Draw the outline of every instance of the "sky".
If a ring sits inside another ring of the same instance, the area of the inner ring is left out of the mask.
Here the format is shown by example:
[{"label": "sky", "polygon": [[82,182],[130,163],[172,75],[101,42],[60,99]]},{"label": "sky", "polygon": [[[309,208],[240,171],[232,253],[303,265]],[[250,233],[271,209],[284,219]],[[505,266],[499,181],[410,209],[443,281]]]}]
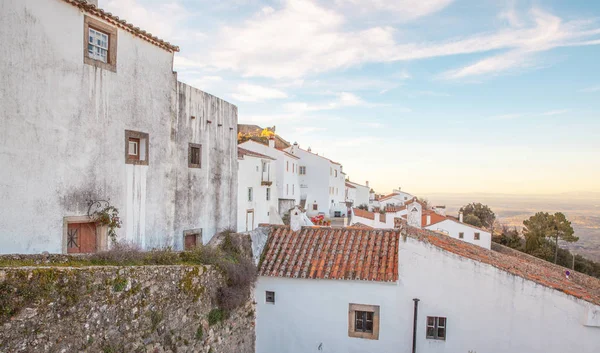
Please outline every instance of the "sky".
[{"label": "sky", "polygon": [[386,193],[397,187],[416,194],[437,193],[474,193],[541,194],[600,191],[600,1],[578,0],[272,0],[101,0],[99,6],[180,47],[173,64],[179,80],[238,105],[239,123],[274,126],[281,137],[341,163],[351,181],[370,184],[377,192]]}]

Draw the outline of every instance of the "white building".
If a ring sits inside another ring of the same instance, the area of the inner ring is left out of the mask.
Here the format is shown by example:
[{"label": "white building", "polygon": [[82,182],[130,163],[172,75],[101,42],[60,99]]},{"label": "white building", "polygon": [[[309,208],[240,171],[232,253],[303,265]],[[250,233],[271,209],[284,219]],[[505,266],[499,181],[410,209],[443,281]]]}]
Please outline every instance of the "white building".
[{"label": "white building", "polygon": [[401,206],[410,201],[415,197],[411,194],[404,192],[398,189],[389,194],[379,198],[379,208],[385,208],[389,206]]},{"label": "white building", "polygon": [[313,216],[321,212],[330,217],[341,217],[346,216],[347,208],[345,201],[345,175],[341,164],[307,150],[303,150],[296,143],[285,150],[289,153],[300,158],[299,162],[300,166],[299,174],[301,189],[301,198],[309,216]]},{"label": "white building", "polygon": [[275,177],[277,189],[278,201],[278,210],[281,217],[292,208],[300,203],[301,190],[299,180],[300,167],[299,166],[299,157],[293,155],[285,151],[275,148],[275,140],[270,138],[268,146],[252,140],[239,144],[239,146],[247,150],[259,153],[275,159]]},{"label": "white building", "polygon": [[[491,249],[491,232],[462,222],[462,219],[457,219],[452,217],[439,214],[432,210],[425,209],[425,204],[414,198],[410,201],[406,201],[405,206],[387,206],[387,208],[378,212],[372,212],[354,208],[350,220],[350,224],[362,224],[377,229],[384,229],[397,228],[400,220],[407,221],[411,226],[443,233],[453,238],[477,245],[487,249]],[[445,211],[445,208],[438,209]]]},{"label": "white building", "polygon": [[566,277],[566,269],[523,254],[507,254],[489,250],[429,231],[406,227],[401,231],[393,230],[344,229],[307,227],[296,233],[285,227],[271,227],[260,230],[267,238],[259,270],[260,276],[255,289],[256,311],[256,352],[265,353],[343,352],[348,353],[376,352],[380,353],[409,352],[445,353],[449,352],[524,353],[542,352],[547,353],[596,353],[600,344],[600,281],[577,272]]},{"label": "white building", "polygon": [[238,219],[237,228],[238,232],[250,231],[256,228],[260,224],[283,224],[277,210],[278,204],[276,181],[275,159],[267,156],[238,147],[238,208],[237,215]]},{"label": "white building", "polygon": [[118,240],[134,243],[146,249],[168,245],[178,249],[208,240],[218,231],[236,226],[237,180],[237,108],[227,102],[179,82],[173,70],[174,53],[179,49],[83,0],[4,0],[0,6],[0,40],[3,50],[0,60],[0,158],[0,253],[40,253],[94,252],[108,247],[107,227],[97,225],[89,215],[110,205],[118,209],[122,227],[116,230]]},{"label": "white building", "polygon": [[346,203],[352,207],[357,207],[362,205],[369,206],[370,196],[370,188],[367,180],[366,185],[362,185],[351,181],[346,181],[345,185],[346,191],[345,199]]},{"label": "white building", "polygon": [[453,238],[462,240],[485,248],[490,249],[492,241],[491,232],[481,228],[462,222],[462,219],[457,219],[453,217],[445,216],[439,214],[433,211],[424,211],[422,218],[422,227],[425,229],[441,232]]}]

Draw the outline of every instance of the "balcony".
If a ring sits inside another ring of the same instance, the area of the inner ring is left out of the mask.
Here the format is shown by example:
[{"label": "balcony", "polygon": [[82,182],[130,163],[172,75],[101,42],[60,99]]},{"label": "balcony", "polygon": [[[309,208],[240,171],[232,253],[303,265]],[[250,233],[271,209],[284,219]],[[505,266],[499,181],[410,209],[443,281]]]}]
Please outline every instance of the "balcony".
[{"label": "balcony", "polygon": [[270,179],[270,175],[268,169],[267,170],[262,172],[261,181],[261,186],[271,186],[273,182]]}]

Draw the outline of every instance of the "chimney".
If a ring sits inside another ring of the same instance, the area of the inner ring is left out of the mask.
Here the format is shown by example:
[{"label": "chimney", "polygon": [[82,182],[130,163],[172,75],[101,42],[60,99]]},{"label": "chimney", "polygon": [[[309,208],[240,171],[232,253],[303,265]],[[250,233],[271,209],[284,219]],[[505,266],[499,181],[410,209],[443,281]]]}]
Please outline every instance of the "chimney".
[{"label": "chimney", "polygon": [[294,208],[290,210],[290,227],[292,231],[296,232],[300,230],[304,224],[302,211],[300,210],[298,206],[295,206]]},{"label": "chimney", "polygon": [[307,151],[309,152],[313,151],[311,149],[311,147],[308,147]]},{"label": "chimney", "polygon": [[431,216],[429,213],[426,217],[426,224],[428,227],[431,223]]},{"label": "chimney", "polygon": [[369,187],[369,181],[366,181],[366,186]]},{"label": "chimney", "polygon": [[463,223],[463,214],[461,211],[459,214],[459,222]]},{"label": "chimney", "polygon": [[270,148],[275,148],[275,141],[274,137],[270,137],[268,143]]}]

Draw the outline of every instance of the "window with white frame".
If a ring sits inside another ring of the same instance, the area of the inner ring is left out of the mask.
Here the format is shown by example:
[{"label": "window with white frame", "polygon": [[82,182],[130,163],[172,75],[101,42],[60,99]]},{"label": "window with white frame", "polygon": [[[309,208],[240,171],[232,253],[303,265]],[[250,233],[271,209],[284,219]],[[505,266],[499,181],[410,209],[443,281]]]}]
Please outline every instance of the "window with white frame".
[{"label": "window with white frame", "polygon": [[84,36],[85,40],[84,53],[84,63],[115,72],[116,72],[117,46],[117,28],[98,19],[89,16],[85,16],[84,23]]},{"label": "window with white frame", "polygon": [[434,317],[428,316],[427,319],[426,338],[429,339],[446,340],[446,335],[447,319],[444,317]]},{"label": "window with white frame", "polygon": [[272,189],[268,188],[266,190],[266,200],[269,201],[270,201],[271,197],[271,190]]},{"label": "window with white frame", "polygon": [[149,145],[149,134],[137,131],[125,130],[125,160],[126,164],[148,165]]},{"label": "window with white frame", "polygon": [[253,189],[254,188],[250,187],[248,189],[248,200],[249,202],[253,201]]},{"label": "window with white frame", "polygon": [[98,60],[107,63],[108,61],[109,39],[109,35],[106,33],[97,30],[93,28],[89,28],[88,43],[88,54],[91,59]]}]

